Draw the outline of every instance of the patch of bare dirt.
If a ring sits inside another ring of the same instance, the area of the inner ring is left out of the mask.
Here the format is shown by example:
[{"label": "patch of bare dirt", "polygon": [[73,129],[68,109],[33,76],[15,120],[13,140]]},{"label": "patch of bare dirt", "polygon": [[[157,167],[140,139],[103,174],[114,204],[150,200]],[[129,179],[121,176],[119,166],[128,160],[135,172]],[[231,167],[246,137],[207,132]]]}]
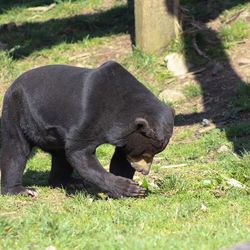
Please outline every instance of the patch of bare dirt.
[{"label": "patch of bare dirt", "polygon": [[[232,66],[235,71],[241,78],[243,82],[250,83],[250,52],[249,54],[250,48],[250,38],[249,38],[245,40],[239,45],[234,48],[231,55],[231,62]],[[250,25],[250,19],[249,21],[249,27]]]},{"label": "patch of bare dirt", "polygon": [[75,58],[76,59],[72,60],[72,64],[79,66],[85,66],[86,68],[86,65],[91,67],[96,66],[98,66],[105,62],[109,60],[121,61],[122,58],[132,53],[132,49],[130,36],[126,34],[124,35],[116,36],[114,37],[110,40],[99,46],[94,46],[86,49],[82,51],[83,53],[83,57],[81,57],[77,58],[77,54],[72,56],[71,58]]}]

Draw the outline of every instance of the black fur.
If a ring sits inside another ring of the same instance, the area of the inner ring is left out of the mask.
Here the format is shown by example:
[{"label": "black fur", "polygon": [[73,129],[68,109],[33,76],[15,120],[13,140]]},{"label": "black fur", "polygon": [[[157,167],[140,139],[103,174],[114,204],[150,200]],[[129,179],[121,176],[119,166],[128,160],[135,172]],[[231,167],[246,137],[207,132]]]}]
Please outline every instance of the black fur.
[{"label": "black fur", "polygon": [[[33,146],[37,146],[52,155],[52,166],[49,181],[52,186],[65,185],[70,178],[73,169],[77,170],[81,177],[94,184],[113,197],[130,196],[135,197],[143,195],[145,190],[140,187],[132,179],[135,171],[127,160],[127,156],[136,156],[149,152],[154,155],[165,148],[172,134],[174,117],[172,110],[161,102],[126,70],[116,62],[108,62],[96,69],[90,69],[61,65],[46,66],[28,71],[21,75],[6,92],[4,100],[2,118],[2,148],[0,165],[2,178],[1,185],[1,194],[27,194],[27,189],[22,186],[22,177],[26,162]],[[111,161],[110,174],[101,166],[95,155],[95,151],[98,146],[105,143],[116,145],[116,151]],[[145,120],[147,125],[139,123],[134,121],[139,117]]]}]

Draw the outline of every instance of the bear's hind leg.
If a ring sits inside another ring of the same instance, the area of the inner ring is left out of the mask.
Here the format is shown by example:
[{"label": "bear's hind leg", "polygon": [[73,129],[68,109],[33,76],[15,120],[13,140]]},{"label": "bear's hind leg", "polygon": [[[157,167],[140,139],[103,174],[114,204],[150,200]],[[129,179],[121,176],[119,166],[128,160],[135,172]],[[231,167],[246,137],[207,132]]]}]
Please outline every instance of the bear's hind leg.
[{"label": "bear's hind leg", "polygon": [[5,194],[12,195],[16,195],[20,194],[25,195],[37,196],[36,190],[25,188],[22,184],[22,180],[23,174],[28,157],[31,151],[31,146],[26,140],[19,129],[14,128],[6,130],[3,123],[2,134],[2,143],[0,163],[1,171],[1,193],[5,195]]},{"label": "bear's hind leg", "polygon": [[122,150],[121,148],[117,147],[116,146],[115,152],[111,160],[110,167],[110,172],[115,175],[131,179],[133,179],[133,178],[135,171],[134,169],[128,161],[126,155]]},{"label": "bear's hind leg", "polygon": [[86,187],[86,185],[82,179],[72,177],[73,169],[70,164],[67,160],[64,152],[62,151],[60,152],[52,152],[52,164],[51,171],[49,177],[49,183],[52,187],[56,188],[57,187],[78,189],[82,189]]},{"label": "bear's hind leg", "polygon": [[73,171],[73,169],[68,162],[65,156],[64,152],[53,152],[52,155],[52,162],[51,171],[49,177],[49,184],[53,187],[66,187],[66,186],[70,179]]}]

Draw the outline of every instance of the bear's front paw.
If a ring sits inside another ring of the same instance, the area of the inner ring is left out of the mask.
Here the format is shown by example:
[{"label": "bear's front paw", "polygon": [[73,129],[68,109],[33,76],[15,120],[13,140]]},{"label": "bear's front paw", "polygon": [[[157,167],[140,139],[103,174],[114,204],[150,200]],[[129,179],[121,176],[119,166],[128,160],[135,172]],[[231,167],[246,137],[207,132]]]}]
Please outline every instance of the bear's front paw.
[{"label": "bear's front paw", "polygon": [[147,190],[139,186],[139,184],[129,179],[122,177],[116,176],[115,180],[114,181],[113,190],[110,192],[108,192],[109,196],[114,197],[112,198],[131,197],[141,197],[145,196]]}]

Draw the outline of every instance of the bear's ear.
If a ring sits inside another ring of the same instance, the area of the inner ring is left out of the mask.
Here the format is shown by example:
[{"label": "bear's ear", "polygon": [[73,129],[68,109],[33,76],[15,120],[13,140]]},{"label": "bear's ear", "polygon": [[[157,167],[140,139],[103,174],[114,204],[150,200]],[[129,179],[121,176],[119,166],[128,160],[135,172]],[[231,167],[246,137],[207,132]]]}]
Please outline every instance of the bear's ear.
[{"label": "bear's ear", "polygon": [[144,118],[138,117],[140,118],[136,118],[135,121],[136,130],[142,134],[147,136],[148,137],[153,137],[154,135],[154,133],[149,124],[147,120]]}]

